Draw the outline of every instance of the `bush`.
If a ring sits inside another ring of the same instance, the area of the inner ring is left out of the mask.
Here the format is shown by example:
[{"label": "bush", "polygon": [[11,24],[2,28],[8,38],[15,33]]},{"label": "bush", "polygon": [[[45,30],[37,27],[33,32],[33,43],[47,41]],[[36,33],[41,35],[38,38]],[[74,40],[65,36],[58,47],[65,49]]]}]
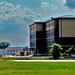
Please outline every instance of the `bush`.
[{"label": "bush", "polygon": [[50,50],[50,54],[52,54],[54,60],[55,59],[59,59],[59,58],[61,55],[61,49],[62,51],[61,45],[55,43],[53,44],[52,45]]}]

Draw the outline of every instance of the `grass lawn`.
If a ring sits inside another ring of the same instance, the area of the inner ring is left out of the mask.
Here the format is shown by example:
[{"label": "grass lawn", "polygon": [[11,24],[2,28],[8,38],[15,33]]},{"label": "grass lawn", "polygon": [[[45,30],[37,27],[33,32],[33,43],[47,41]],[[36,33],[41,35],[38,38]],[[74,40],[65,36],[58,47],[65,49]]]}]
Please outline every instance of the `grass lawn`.
[{"label": "grass lawn", "polygon": [[0,61],[0,75],[75,75],[75,63],[73,62],[64,62],[66,63],[62,62],[58,63],[59,62],[45,62],[47,63],[43,62],[15,62],[7,60],[6,61],[2,61],[2,58]]}]

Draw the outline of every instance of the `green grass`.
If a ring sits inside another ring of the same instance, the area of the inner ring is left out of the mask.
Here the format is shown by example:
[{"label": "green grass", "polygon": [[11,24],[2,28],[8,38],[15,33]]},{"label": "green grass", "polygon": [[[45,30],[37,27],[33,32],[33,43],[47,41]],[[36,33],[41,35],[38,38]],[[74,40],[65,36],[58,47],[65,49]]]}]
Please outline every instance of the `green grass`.
[{"label": "green grass", "polygon": [[[0,59],[7,60],[53,60],[52,56],[36,56],[32,57],[0,57]],[[69,58],[65,57],[67,58],[62,57],[61,56],[59,60],[71,60],[75,59],[75,58]]]},{"label": "green grass", "polygon": [[1,57],[0,59],[7,60],[49,60],[49,56],[44,57],[38,56],[40,57],[14,57],[16,58],[12,57]]},{"label": "green grass", "polygon": [[15,62],[11,60],[4,60],[3,62],[1,58],[0,65],[0,75],[75,75],[75,63],[73,62],[68,62],[70,63],[66,62],[65,63],[63,62],[60,63],[56,62],[45,62],[47,63],[43,62]]}]

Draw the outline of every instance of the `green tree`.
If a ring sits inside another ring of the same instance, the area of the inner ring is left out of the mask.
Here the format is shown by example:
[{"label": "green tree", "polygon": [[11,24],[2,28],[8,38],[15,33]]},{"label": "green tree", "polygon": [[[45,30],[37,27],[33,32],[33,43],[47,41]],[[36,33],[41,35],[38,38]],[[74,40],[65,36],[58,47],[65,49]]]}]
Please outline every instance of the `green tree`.
[{"label": "green tree", "polygon": [[55,43],[53,44],[52,45],[50,49],[50,54],[52,54],[54,60],[55,59],[59,59],[60,55],[61,57],[61,52],[62,48],[60,44]]},{"label": "green tree", "polygon": [[67,50],[66,51],[68,54],[69,57],[73,52],[73,47],[72,47]]},{"label": "green tree", "polygon": [[3,57],[5,55],[4,52],[5,49],[10,46],[10,43],[6,42],[1,42],[0,45],[0,49],[3,49]]}]

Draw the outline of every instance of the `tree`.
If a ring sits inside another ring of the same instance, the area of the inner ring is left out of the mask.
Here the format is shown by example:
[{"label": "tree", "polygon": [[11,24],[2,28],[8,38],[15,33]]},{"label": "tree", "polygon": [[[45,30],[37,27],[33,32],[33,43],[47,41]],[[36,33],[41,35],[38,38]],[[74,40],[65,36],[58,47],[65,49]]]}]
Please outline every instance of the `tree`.
[{"label": "tree", "polygon": [[0,49],[3,49],[3,57],[4,55],[4,51],[8,46],[9,48],[10,43],[6,42],[1,42],[0,45]]},{"label": "tree", "polygon": [[55,59],[59,59],[60,55],[61,57],[61,51],[62,49],[61,45],[60,45],[56,43],[55,43],[53,44],[52,45],[50,50],[50,54],[52,54],[54,60]]},{"label": "tree", "polygon": [[65,51],[67,52],[69,56],[73,53],[73,47],[72,47],[67,50]]}]

